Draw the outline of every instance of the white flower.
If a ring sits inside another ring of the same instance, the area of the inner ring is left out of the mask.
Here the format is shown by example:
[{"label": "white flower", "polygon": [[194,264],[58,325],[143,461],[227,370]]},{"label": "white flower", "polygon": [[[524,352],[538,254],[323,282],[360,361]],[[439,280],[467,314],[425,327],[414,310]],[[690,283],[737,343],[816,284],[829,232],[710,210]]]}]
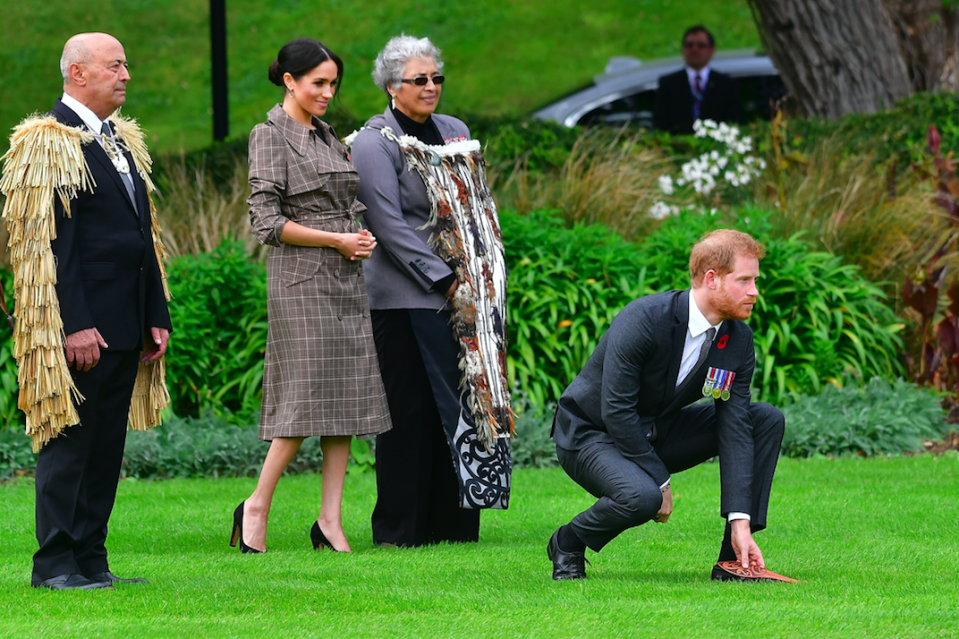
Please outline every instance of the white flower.
[{"label": "white flower", "polygon": [[714,165],[709,168],[708,174],[712,176],[718,176],[720,172],[720,167],[716,165]]},{"label": "white flower", "polygon": [[658,201],[649,209],[649,216],[655,219],[663,219],[676,212],[676,207],[671,207],[662,201]]},{"label": "white flower", "polygon": [[671,177],[666,174],[659,176],[658,181],[660,189],[664,194],[668,195],[672,195],[674,192],[673,182]]},{"label": "white flower", "polygon": [[724,174],[724,179],[727,181],[731,182],[735,179],[736,175],[736,174],[731,171],[726,171]]},{"label": "white flower", "polygon": [[687,182],[684,178],[680,178],[676,180],[676,185],[680,187],[681,187],[685,186]]},{"label": "white flower", "polygon": [[728,162],[728,158],[726,156],[722,156],[717,160],[717,164],[721,170],[722,169],[725,168]]},{"label": "white flower", "polygon": [[710,208],[708,212],[710,215],[715,215],[718,213],[718,209],[714,208]]}]

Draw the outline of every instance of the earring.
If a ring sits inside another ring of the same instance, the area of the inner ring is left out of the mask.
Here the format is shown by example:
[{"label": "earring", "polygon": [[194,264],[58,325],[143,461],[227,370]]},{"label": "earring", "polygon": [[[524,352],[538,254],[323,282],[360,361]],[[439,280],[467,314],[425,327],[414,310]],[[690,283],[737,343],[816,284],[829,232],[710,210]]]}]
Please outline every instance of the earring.
[{"label": "earring", "polygon": [[396,109],[395,95],[391,95],[390,104],[392,109]]},{"label": "earring", "polygon": [[288,92],[290,96],[294,96],[294,94],[293,89],[288,87]]}]

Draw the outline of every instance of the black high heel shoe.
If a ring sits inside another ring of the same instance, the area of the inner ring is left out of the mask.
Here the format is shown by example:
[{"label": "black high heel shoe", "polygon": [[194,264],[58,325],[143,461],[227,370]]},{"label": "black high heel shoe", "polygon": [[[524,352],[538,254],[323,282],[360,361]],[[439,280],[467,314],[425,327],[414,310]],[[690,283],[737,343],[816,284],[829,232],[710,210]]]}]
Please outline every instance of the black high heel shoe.
[{"label": "black high heel shoe", "polygon": [[264,552],[248,546],[243,540],[242,531],[242,526],[245,501],[240,503],[233,513],[233,527],[230,542],[230,547],[236,547],[238,540],[240,547],[241,553],[260,554]]},{"label": "black high heel shoe", "polygon": [[319,550],[321,546],[329,549],[338,552],[322,532],[319,526],[318,521],[314,521],[313,525],[310,531],[310,537],[314,550]]}]

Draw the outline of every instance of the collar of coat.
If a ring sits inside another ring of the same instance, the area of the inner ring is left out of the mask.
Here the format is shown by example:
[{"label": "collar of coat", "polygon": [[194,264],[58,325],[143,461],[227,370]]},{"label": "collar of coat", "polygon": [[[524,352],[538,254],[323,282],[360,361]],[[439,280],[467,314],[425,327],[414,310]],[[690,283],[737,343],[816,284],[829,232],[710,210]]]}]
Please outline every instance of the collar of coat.
[{"label": "collar of coat", "polygon": [[[298,155],[303,156],[309,152],[311,142],[310,138],[311,130],[295,120],[284,111],[281,105],[277,103],[269,112],[267,118],[268,122],[272,123],[283,136]],[[332,128],[324,122],[313,116],[312,121],[316,128],[321,129],[328,140],[335,138]]]}]

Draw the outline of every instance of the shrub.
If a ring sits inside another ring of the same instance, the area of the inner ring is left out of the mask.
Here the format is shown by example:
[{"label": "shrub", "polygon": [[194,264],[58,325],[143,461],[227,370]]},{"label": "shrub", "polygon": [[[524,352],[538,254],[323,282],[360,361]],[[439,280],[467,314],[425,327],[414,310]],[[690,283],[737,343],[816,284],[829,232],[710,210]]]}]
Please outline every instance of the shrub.
[{"label": "shrub", "polygon": [[898,357],[902,345],[898,333],[902,328],[881,289],[860,277],[857,267],[843,263],[839,257],[813,250],[800,234],[784,239],[771,237],[774,213],[746,206],[733,216],[703,215],[688,211],[668,220],[642,246],[647,265],[647,281],[657,290],[689,287],[688,250],[705,233],[720,227],[731,227],[751,234],[765,245],[767,254],[761,265],[760,297],[749,323],[755,334],[757,364],[753,384],[761,399],[778,404],[788,401],[790,394],[818,391],[825,380],[850,372],[866,378],[877,376],[892,379],[904,372]]},{"label": "shrub", "polygon": [[556,466],[558,462],[556,456],[556,445],[550,435],[556,405],[551,403],[540,409],[530,404],[522,392],[513,394],[513,408],[516,414],[514,420],[515,434],[511,441],[513,467],[521,468],[544,468]]},{"label": "shrub", "polygon": [[19,475],[32,474],[36,466],[36,455],[32,452],[31,439],[18,429],[10,428],[0,428],[0,481],[5,481]]},{"label": "shrub", "polygon": [[819,455],[861,455],[894,454],[924,450],[923,442],[928,439],[940,440],[949,430],[949,425],[944,422],[945,411],[934,393],[899,379],[893,382],[874,378],[865,384],[840,387],[828,383],[818,395],[804,395],[783,409],[786,419],[786,431],[782,446],[782,454],[789,457],[807,457]]},{"label": "shrub", "polygon": [[261,385],[267,332],[265,267],[251,260],[240,242],[224,241],[214,252],[176,258],[169,265],[168,272],[173,299],[169,305],[174,329],[167,356],[168,384],[176,413],[182,416],[198,416],[206,409],[222,415],[236,413],[242,421],[254,421],[261,402]]},{"label": "shrub", "polygon": [[[0,431],[4,428],[21,429],[25,426],[25,416],[18,408],[18,396],[19,390],[17,378],[18,369],[14,354],[13,333],[4,314],[0,311]],[[0,267],[0,286],[4,287],[8,309],[12,314],[14,310],[13,287],[13,274]]]},{"label": "shrub", "polygon": [[[199,418],[167,418],[162,426],[143,432],[128,432],[122,472],[123,476],[145,479],[158,479],[178,477],[257,477],[270,444],[259,440],[257,427],[232,425],[220,417],[208,413]],[[322,457],[319,438],[307,438],[286,470],[286,474],[309,472],[319,472],[322,467]]]},{"label": "shrub", "polygon": [[580,370],[615,315],[628,301],[648,292],[636,246],[625,242],[613,232],[599,225],[576,225],[569,230],[549,212],[542,211],[523,216],[504,210],[500,216],[509,269],[508,322],[510,334],[510,346],[507,360],[511,382],[527,396],[532,405],[541,408],[551,401],[555,401]]}]

